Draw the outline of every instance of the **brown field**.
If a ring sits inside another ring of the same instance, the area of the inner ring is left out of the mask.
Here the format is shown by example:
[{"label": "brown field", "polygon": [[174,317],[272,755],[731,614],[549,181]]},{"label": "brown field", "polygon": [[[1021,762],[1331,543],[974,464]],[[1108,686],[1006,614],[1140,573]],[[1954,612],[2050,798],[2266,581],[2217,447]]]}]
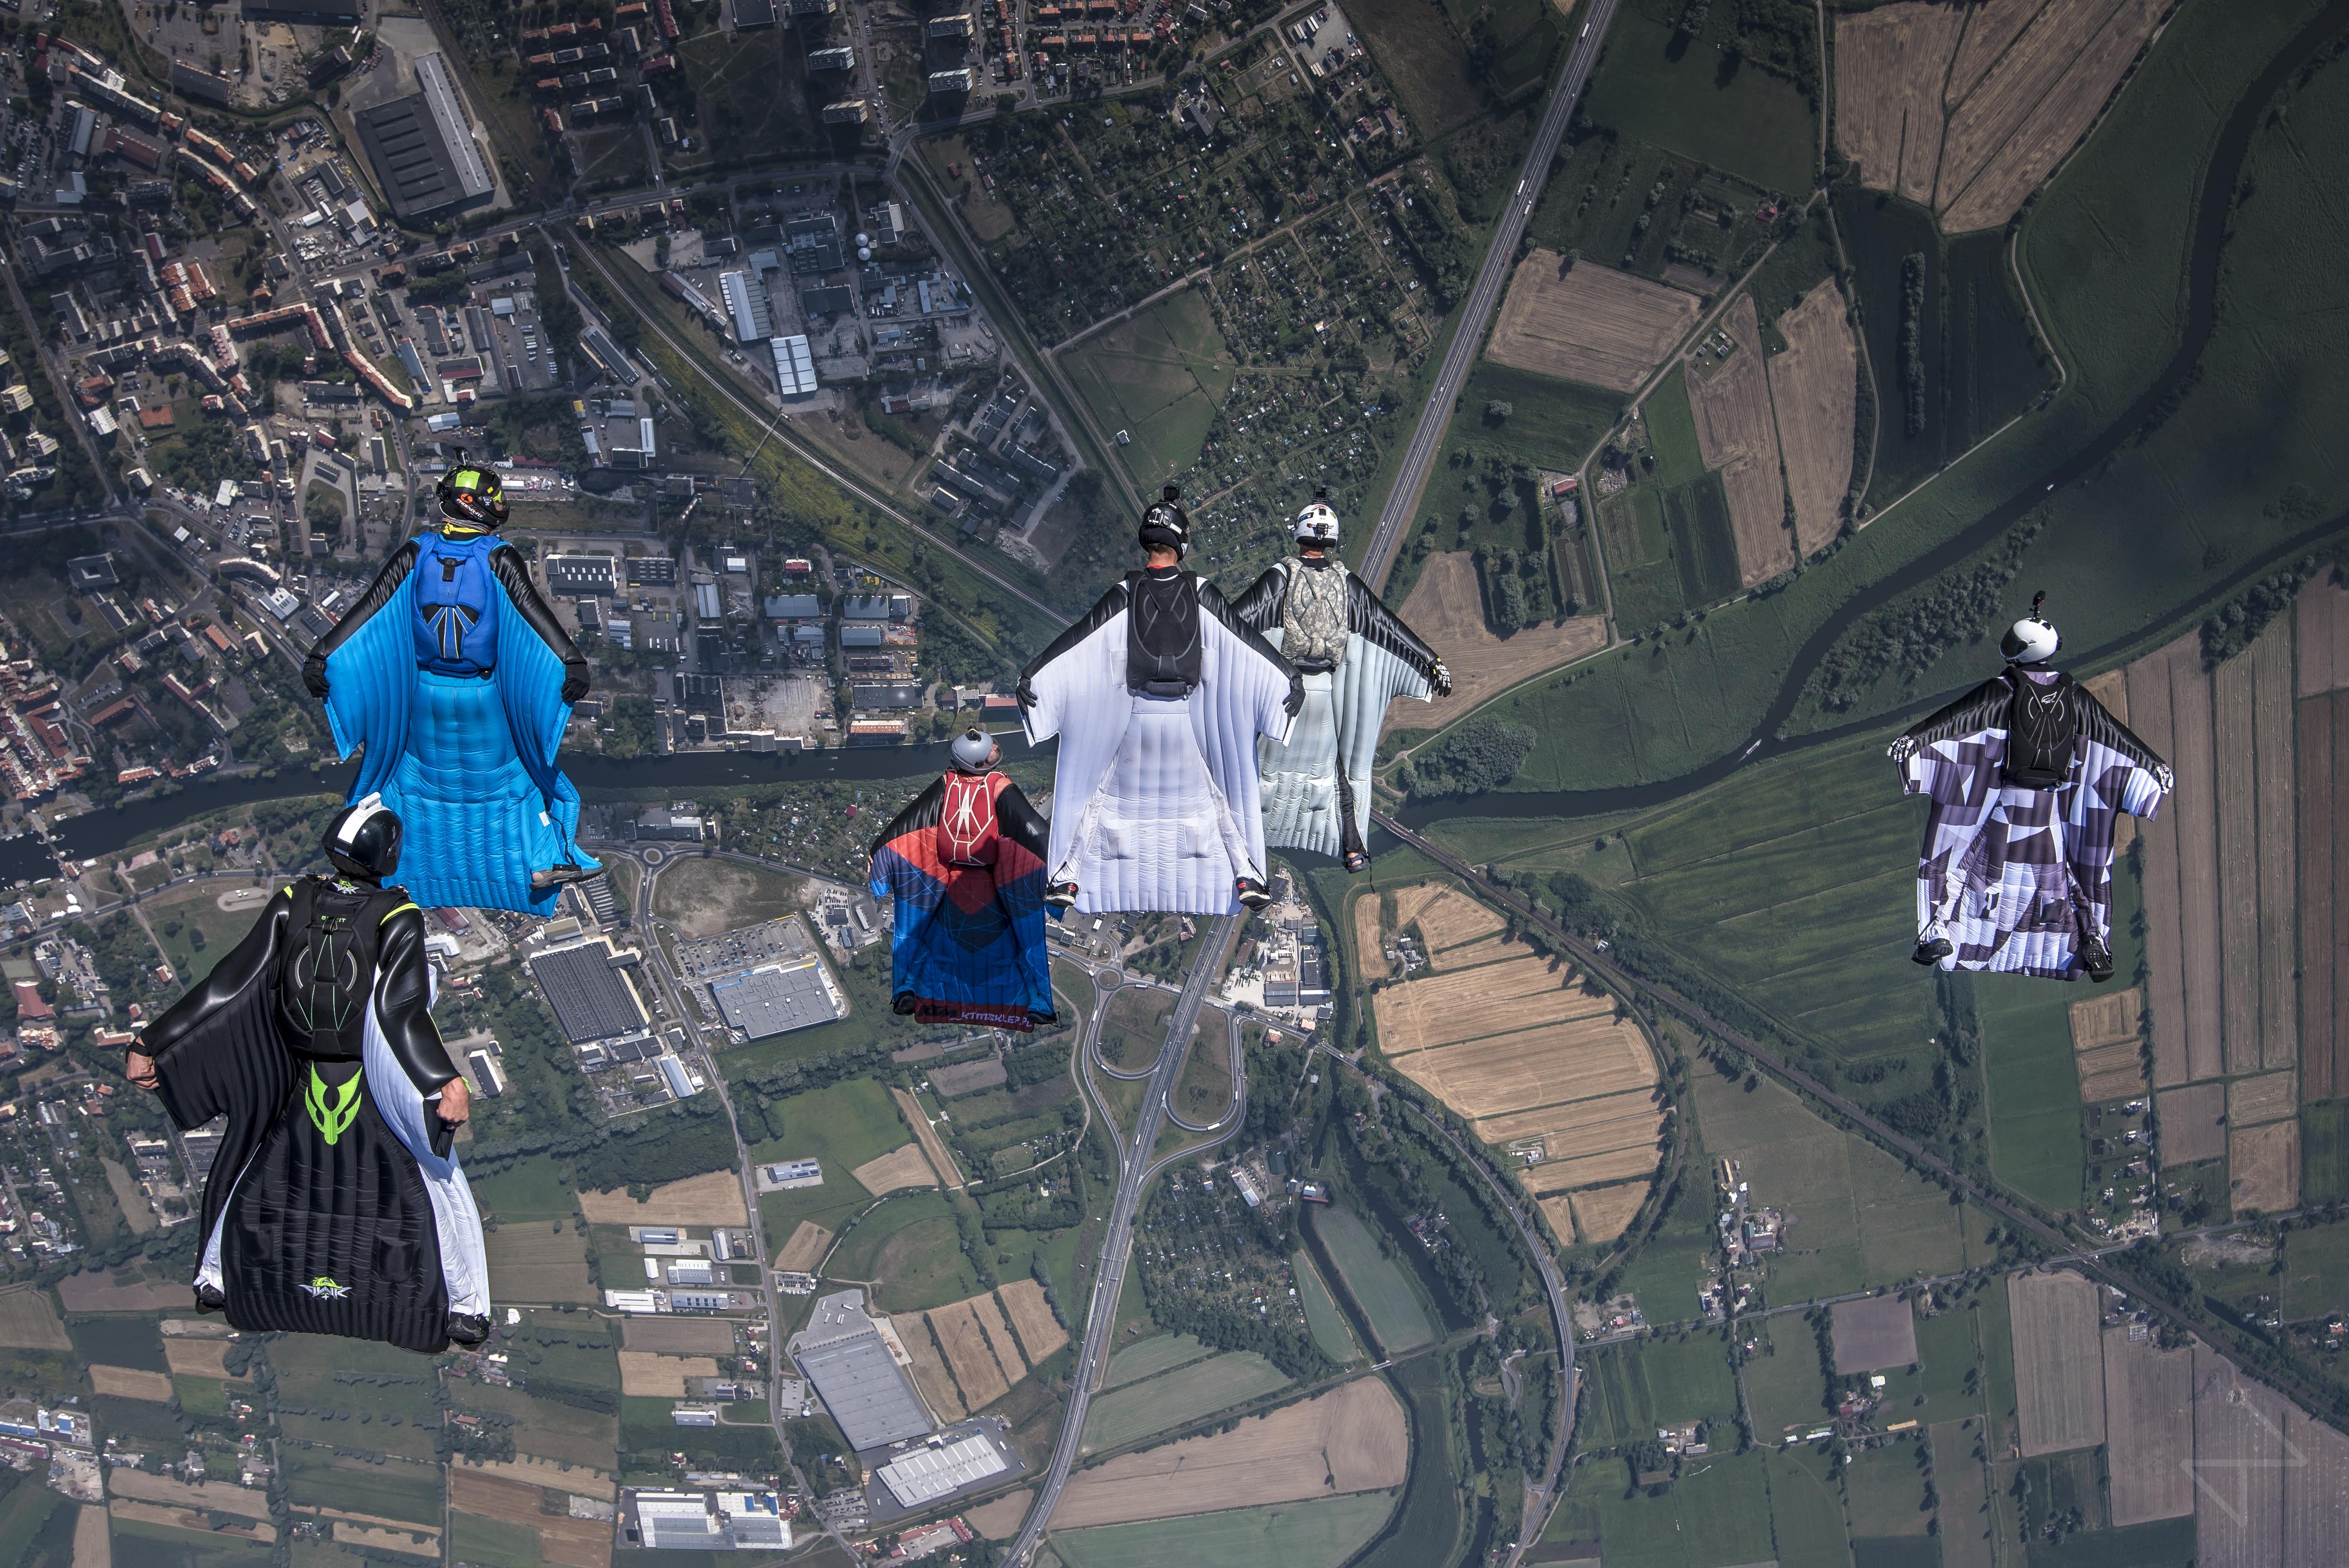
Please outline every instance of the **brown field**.
[{"label": "brown field", "polygon": [[57,1284],[58,1296],[66,1311],[74,1313],[102,1312],[191,1311],[194,1305],[192,1287],[184,1280],[143,1280],[130,1284],[116,1284],[110,1273],[88,1269],[67,1277]]},{"label": "brown field", "polygon": [[[1961,95],[1953,79],[1935,204],[1945,232],[1954,234],[2005,223],[2092,123],[2164,8],[2163,0],[2048,0],[2009,46],[1971,48],[1961,43],[1957,77],[1987,55],[1994,63],[1981,72],[1979,84]],[[1975,7],[1972,17],[1998,12],[2002,30],[2023,6]]]},{"label": "brown field", "polygon": [[936,1186],[938,1179],[918,1144],[912,1142],[854,1169],[850,1174],[876,1197],[899,1190]]},{"label": "brown field", "polygon": [[972,1408],[982,1408],[1008,1391],[1013,1378],[999,1363],[970,1300],[929,1312],[926,1315],[967,1403]]},{"label": "brown field", "polygon": [[1840,507],[1849,490],[1853,469],[1857,352],[1842,294],[1831,280],[1817,284],[1793,311],[1782,315],[1775,325],[1788,346],[1767,362],[1767,375],[1787,488],[1795,507],[1796,547],[1806,559],[1832,542],[1841,526]]},{"label": "brown field", "polygon": [[214,1377],[226,1380],[251,1381],[251,1372],[231,1376],[225,1369],[223,1360],[227,1344],[220,1340],[194,1340],[179,1337],[166,1337],[162,1343],[171,1374]]},{"label": "brown field", "polygon": [[[1551,1163],[1625,1150],[1654,1150],[1662,1132],[1663,1118],[1661,1108],[1651,1106],[1640,1114],[1615,1119],[1571,1130],[1550,1130],[1542,1132],[1544,1160]],[[1533,1135],[1521,1133],[1507,1141],[1517,1141]],[[1554,1184],[1546,1181],[1541,1184],[1547,1189]],[[1539,1113],[1527,1113],[1528,1120]]]},{"label": "brown field", "polygon": [[2194,1447],[2198,1563],[2204,1568],[2275,1568],[2285,1562],[2282,1550],[2283,1494],[2291,1462],[2282,1447],[2289,1406],[2281,1395],[2245,1377],[2222,1358],[2199,1344],[2194,1352]]},{"label": "brown field", "polygon": [[[2169,903],[2179,937],[2178,964],[2185,1036],[2186,1080],[2221,1076],[2222,1069],[2218,829],[2209,677],[2201,668],[2198,634],[2189,634],[2147,658],[2166,661],[2172,751],[2168,754],[2178,783],[2158,819],[2173,820],[2175,853],[2167,860],[2177,892],[2168,892],[2165,875],[2154,862],[2162,844],[2149,834],[2147,876],[2149,908],[2158,893]],[[2163,1025],[2159,993],[2153,997],[2157,1042]],[[2132,716],[2138,724],[2146,721],[2145,710],[2136,702],[2132,672]]]},{"label": "brown field", "polygon": [[1011,1381],[1018,1382],[1030,1368],[1012,1334],[1004,1312],[993,1292],[969,1299],[968,1305],[983,1329],[999,1362]]},{"label": "brown field", "polygon": [[230,1514],[251,1519],[267,1519],[271,1508],[263,1489],[247,1489],[228,1481],[198,1484],[126,1467],[109,1470],[109,1489],[115,1496],[191,1510]]},{"label": "brown field", "polygon": [[1502,691],[1606,646],[1608,636],[1604,616],[1588,615],[1527,626],[1504,639],[1495,634],[1486,624],[1472,553],[1450,551],[1431,555],[1397,614],[1442,654],[1455,683],[1452,696],[1426,703],[1399,701],[1388,707],[1387,727],[1437,730]]},{"label": "brown field", "polygon": [[1570,1196],[1580,1241],[1587,1243],[1612,1242],[1619,1237],[1636,1216],[1649,1195],[1649,1185],[1640,1181],[1577,1191]]},{"label": "brown field", "polygon": [[2293,1407],[2285,1420],[2286,1466],[2283,1480],[2283,1563],[2286,1568],[2299,1568],[2337,1560],[2343,1541],[2349,1540],[2349,1439]]},{"label": "brown field", "polygon": [[1517,1111],[1482,1119],[1475,1124],[1476,1134],[1486,1142],[1499,1145],[1531,1137],[1571,1140],[1574,1151],[1592,1151],[1654,1139],[1662,1113],[1651,1092],[1631,1091],[1565,1105]]},{"label": "brown field", "polygon": [[1524,1180],[1541,1195],[1549,1195],[1586,1186],[1620,1181],[1651,1173],[1660,1162],[1660,1154],[1653,1143],[1606,1152],[1547,1161],[1525,1171]]},{"label": "brown field", "polygon": [[940,1181],[950,1191],[960,1191],[965,1185],[949,1153],[913,1096],[903,1089],[892,1088],[892,1095],[936,1174],[934,1180]]},{"label": "brown field", "polygon": [[2022,1452],[2027,1458],[2092,1446],[2105,1438],[2097,1288],[2082,1275],[2066,1270],[2054,1274],[2018,1273],[2008,1280],[2014,1371]]},{"label": "brown field", "polygon": [[1964,8],[1911,3],[1886,5],[1857,15],[1837,16],[1834,32],[1836,89],[1835,139],[1847,156],[1858,164],[1861,182],[1870,188],[1895,191],[1919,204],[1930,204],[1943,133],[1942,83],[1964,25]]},{"label": "brown field", "polygon": [[2189,1461],[2192,1455],[2192,1353],[2189,1350],[2162,1351],[2149,1339],[2132,1343],[2128,1326],[2108,1328],[2104,1336],[2105,1396],[2109,1449],[2111,1523],[2116,1528],[2185,1515],[2194,1511],[2195,1489]]},{"label": "brown field", "polygon": [[2164,1165],[2174,1165],[2222,1157],[2226,1152],[2225,1093],[2223,1085],[2210,1083],[2158,1092],[2157,1099],[2159,1155]]},{"label": "brown field", "polygon": [[2244,1127],[2279,1119],[2297,1113],[2296,1075],[2289,1070],[2234,1080],[2227,1086],[2227,1120],[2231,1127]]},{"label": "brown field", "polygon": [[1651,1087],[1658,1078],[1654,1058],[1637,1026],[1601,1015],[1406,1056],[1394,1064],[1397,1069],[1434,1094],[1457,1113],[1473,1119],[1522,1108]]},{"label": "brown field", "polygon": [[928,1073],[928,1081],[941,1097],[955,1097],[1001,1085],[1007,1081],[1008,1072],[1005,1063],[999,1057],[987,1056],[974,1060],[934,1069]]},{"label": "brown field", "polygon": [[[1777,436],[1756,311],[1751,294],[1742,294],[1718,321],[1738,347],[1709,378],[1700,379],[1692,368],[1684,373],[1702,459],[1708,468],[1721,470],[1744,584],[1751,586],[1795,565],[1794,547],[1785,526],[1785,491],[1780,469]],[[1847,465],[1841,483],[1848,485]]]},{"label": "brown field", "polygon": [[686,1396],[688,1377],[716,1377],[719,1369],[710,1357],[677,1357],[636,1350],[617,1351],[622,1392],[623,1396],[680,1398]]},{"label": "brown field", "polygon": [[512,1460],[485,1460],[471,1459],[451,1461],[487,1474],[527,1484],[611,1501],[617,1497],[617,1482],[611,1474],[588,1466],[564,1466],[543,1460],[520,1456]]},{"label": "brown field", "polygon": [[2142,1008],[2142,992],[2134,987],[2125,991],[2108,993],[2071,1004],[2069,1010],[2070,1029],[2075,1051],[2081,1052],[2124,1042],[2133,1043],[2137,1039]]},{"label": "brown field", "polygon": [[935,1342],[915,1314],[899,1336],[911,1359],[914,1377],[919,1391],[935,1414],[947,1420],[960,1419],[968,1411]]},{"label": "brown field", "polygon": [[2038,0],[2034,3],[2013,6],[1985,7],[1973,15],[1951,65],[1945,94],[1948,100],[1961,99],[1975,90],[2046,1]]},{"label": "brown field", "polygon": [[119,1496],[108,1505],[111,1517],[131,1522],[166,1526],[233,1539],[243,1539],[274,1544],[275,1539],[275,1528],[263,1518],[255,1518],[249,1523],[215,1529],[205,1512],[135,1501]]},{"label": "brown field", "polygon": [[961,1516],[966,1523],[981,1537],[990,1540],[1009,1539],[1017,1533],[1035,1496],[1032,1490],[1023,1489],[965,1511]]},{"label": "brown field", "polygon": [[[2150,985],[2145,1006],[2152,1012],[2153,1079],[2158,1089],[2183,1084],[2189,1077],[2184,1002],[2178,875],[2178,802],[2173,797],[2151,821],[2138,826],[2145,838],[2142,903],[2147,922],[2145,949]],[[2176,759],[2171,715],[2170,666],[2166,649],[2127,666],[2125,683],[2133,730],[2158,755]]]},{"label": "brown field", "polygon": [[686,1316],[631,1316],[623,1321],[624,1341],[627,1350],[674,1355],[731,1355],[735,1349],[734,1330],[727,1320]]},{"label": "brown field", "polygon": [[1571,1245],[1584,1240],[1597,1240],[1578,1233],[1570,1195],[1561,1193],[1536,1200],[1537,1205],[1548,1220],[1560,1245]]},{"label": "brown field", "polygon": [[546,1513],[542,1489],[458,1466],[450,1472],[450,1498],[452,1510],[528,1528],[539,1537],[543,1562],[566,1568],[605,1568],[610,1560],[612,1526],[605,1522],[570,1518],[566,1513]]},{"label": "brown field", "polygon": [[626,1225],[737,1226],[749,1224],[739,1174],[730,1171],[709,1173],[655,1187],[645,1203],[638,1204],[625,1189],[579,1193],[580,1210],[591,1222]]},{"label": "brown field", "polygon": [[1888,1295],[1835,1304],[1832,1309],[1833,1342],[1837,1375],[1850,1376],[1896,1367],[1907,1367],[1918,1359],[1914,1313],[1906,1299]]},{"label": "brown field", "polygon": [[1516,956],[1501,963],[1426,976],[1379,991],[1375,1003],[1381,1051],[1390,1057],[1537,1024],[1612,1009],[1610,1003],[1569,990],[1575,975],[1562,965],[1533,956],[1529,949],[1517,948]]},{"label": "brown field", "polygon": [[2080,1094],[2083,1104],[2098,1104],[2135,1099],[2143,1093],[2146,1083],[2140,1047],[2132,1044],[2109,1046],[2078,1055],[2075,1059],[2080,1079]]},{"label": "brown field", "polygon": [[497,1302],[596,1304],[601,1299],[585,1264],[585,1237],[569,1225],[531,1222],[503,1224],[485,1235],[492,1296]]},{"label": "brown field", "polygon": [[2253,731],[2257,777],[2261,1059],[2271,1070],[2295,1063],[2298,1054],[2295,939],[2296,842],[2292,633],[2285,620],[2279,618],[2254,642],[2247,659],[2251,670]]},{"label": "brown field", "polygon": [[28,1284],[0,1292],[0,1346],[40,1350],[70,1351],[72,1343],[46,1292]]},{"label": "brown field", "polygon": [[2331,573],[2323,573],[2305,585],[2299,595],[2296,611],[2296,696],[2305,698],[2349,687],[2349,590],[2334,584]]},{"label": "brown field", "polygon": [[2260,963],[2259,832],[2252,715],[2252,676],[2249,660],[2239,656],[2218,666],[2212,680],[2213,736],[2218,837],[2221,988],[2221,1036],[2228,1074],[2257,1072],[2262,1065]]},{"label": "brown field", "polygon": [[95,1363],[88,1370],[94,1391],[98,1394],[166,1404],[175,1397],[171,1378],[166,1374]]},{"label": "brown field", "polygon": [[1365,976],[1372,978],[1393,970],[1383,957],[1385,947],[1380,915],[1380,899],[1377,892],[1364,888],[1354,896],[1351,917],[1356,956]]},{"label": "brown field", "polygon": [[1042,1287],[1030,1277],[1006,1284],[998,1292],[1019,1345],[1031,1366],[1049,1357],[1068,1342],[1069,1332],[1058,1322],[1045,1298]]},{"label": "brown field", "polygon": [[[2127,696],[2127,671],[2124,668],[2114,668],[2079,683],[2126,726],[2129,721]],[[2125,855],[2129,851],[2139,826],[2138,820],[2124,813],[2116,816],[2114,824],[2115,855]]]},{"label": "brown field", "polygon": [[2298,768],[2300,789],[2299,869],[2302,1051],[2308,1098],[2321,1100],[2349,1091],[2349,1027],[2336,1016],[2337,972],[2349,970],[2349,922],[2339,912],[2349,908],[2349,857],[2338,817],[2349,790],[2340,780],[2349,777],[2349,696],[2330,695],[2302,701],[2298,713]]},{"label": "brown field", "polygon": [[78,1510],[72,1549],[74,1568],[111,1568],[111,1548],[106,1512],[102,1506],[84,1505]]},{"label": "brown field", "polygon": [[1382,1378],[1361,1377],[1307,1400],[1241,1421],[1230,1431],[1182,1439],[1147,1451],[1123,1455],[1071,1477],[1050,1522],[1053,1530],[1184,1515],[1402,1486],[1408,1468],[1410,1442],[1402,1406]]},{"label": "brown field", "polygon": [[1432,961],[1440,954],[1476,943],[1504,929],[1503,919],[1481,903],[1454,889],[1433,884],[1413,915]]},{"label": "brown field", "polygon": [[1485,356],[1500,364],[1623,392],[1635,391],[1694,324],[1700,313],[1699,298],[1682,290],[1584,261],[1567,270],[1562,255],[1535,248],[1517,267],[1505,298]]},{"label": "brown field", "polygon": [[2300,1130],[2297,1119],[2255,1127],[2230,1129],[2229,1150],[2231,1201],[2236,1211],[2255,1210],[2271,1213],[2295,1207],[2300,1189]]},{"label": "brown field", "polygon": [[810,1272],[822,1261],[833,1239],[833,1233],[808,1220],[798,1223],[777,1257],[775,1266],[785,1272]]},{"label": "brown field", "polygon": [[[441,1555],[440,1532],[436,1527],[381,1526],[338,1519],[333,1522],[332,1535],[336,1542],[439,1560]],[[419,1542],[419,1534],[428,1538]]]}]

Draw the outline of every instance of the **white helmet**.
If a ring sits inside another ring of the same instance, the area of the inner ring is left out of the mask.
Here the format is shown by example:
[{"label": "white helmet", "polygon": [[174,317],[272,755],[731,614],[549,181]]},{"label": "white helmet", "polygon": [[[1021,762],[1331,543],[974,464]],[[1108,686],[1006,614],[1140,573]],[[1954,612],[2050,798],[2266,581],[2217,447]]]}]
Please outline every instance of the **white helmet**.
[{"label": "white helmet", "polygon": [[952,743],[950,749],[954,765],[960,772],[981,773],[988,771],[996,750],[996,741],[984,728],[974,726],[968,728]]},{"label": "white helmet", "polygon": [[2008,663],[2021,665],[2039,664],[2054,657],[2061,648],[2061,638],[2058,630],[2039,614],[2046,595],[2044,589],[2035,594],[2028,615],[2013,624],[2002,639],[2001,651]]},{"label": "white helmet", "polygon": [[1327,487],[1317,487],[1312,501],[1300,511],[1294,522],[1292,535],[1298,543],[1334,547],[1340,542],[1340,523],[1336,512],[1327,504]]}]

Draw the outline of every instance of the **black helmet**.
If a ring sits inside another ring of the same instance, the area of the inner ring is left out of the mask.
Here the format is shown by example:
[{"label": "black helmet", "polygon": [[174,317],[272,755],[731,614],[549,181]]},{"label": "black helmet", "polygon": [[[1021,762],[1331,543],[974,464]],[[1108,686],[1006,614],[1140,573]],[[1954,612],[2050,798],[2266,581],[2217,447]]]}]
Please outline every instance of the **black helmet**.
[{"label": "black helmet", "polygon": [[378,884],[395,874],[400,857],[402,829],[398,816],[382,803],[380,794],[371,794],[347,805],[331,820],[325,836],[324,847],[329,861],[345,875]]},{"label": "black helmet", "polygon": [[1187,553],[1190,539],[1190,527],[1187,513],[1176,503],[1181,491],[1178,486],[1168,484],[1163,487],[1161,501],[1147,510],[1139,531],[1140,542],[1144,548],[1166,548],[1174,550],[1179,557]]},{"label": "black helmet", "polygon": [[492,469],[466,463],[462,448],[457,451],[457,466],[442,476],[436,490],[443,518],[487,530],[498,529],[508,518],[509,511],[499,475]]}]

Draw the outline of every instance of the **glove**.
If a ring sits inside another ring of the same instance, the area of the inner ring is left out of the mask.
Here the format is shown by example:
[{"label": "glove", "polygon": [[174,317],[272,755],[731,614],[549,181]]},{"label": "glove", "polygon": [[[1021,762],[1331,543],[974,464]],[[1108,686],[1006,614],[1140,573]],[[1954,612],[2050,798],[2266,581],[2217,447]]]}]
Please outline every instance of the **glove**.
[{"label": "glove", "polygon": [[2175,775],[2169,765],[2165,763],[2157,765],[2153,771],[2158,786],[2164,793],[2173,792],[2176,786]]},{"label": "glove", "polygon": [[1037,704],[1039,699],[1027,676],[1023,674],[1019,678],[1015,689],[1015,698],[1024,712],[1032,709]]},{"label": "glove", "polygon": [[560,693],[563,703],[567,706],[575,705],[590,689],[590,675],[585,663],[578,665],[566,666],[566,676]]},{"label": "glove", "polygon": [[1436,697],[1448,697],[1454,692],[1454,683],[1451,672],[1439,657],[1433,664],[1429,674],[1430,686]]},{"label": "glove", "polygon": [[1897,764],[1905,765],[1915,755],[1919,748],[1917,740],[1912,736],[1903,735],[1896,739],[1888,749],[1887,756]]},{"label": "glove", "polygon": [[1301,711],[1304,696],[1301,676],[1292,675],[1292,680],[1283,704],[1285,713],[1292,719]]},{"label": "glove", "polygon": [[302,679],[305,687],[314,697],[323,700],[328,696],[329,689],[325,659],[314,653],[305,662],[302,667]]}]

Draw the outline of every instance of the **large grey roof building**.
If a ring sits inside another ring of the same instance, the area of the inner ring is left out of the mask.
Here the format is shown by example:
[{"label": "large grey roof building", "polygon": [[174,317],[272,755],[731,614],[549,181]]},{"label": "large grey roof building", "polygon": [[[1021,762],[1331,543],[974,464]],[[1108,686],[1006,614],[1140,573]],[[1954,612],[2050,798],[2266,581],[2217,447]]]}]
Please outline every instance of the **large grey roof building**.
[{"label": "large grey roof building", "polygon": [[862,1290],[851,1289],[819,1298],[808,1326],[792,1336],[786,1348],[811,1382],[852,1448],[862,1452],[930,1433],[933,1428],[920,1398],[879,1328],[865,1313]]},{"label": "large grey roof building", "polygon": [[644,1028],[647,1020],[642,1003],[621,969],[639,961],[636,953],[617,954],[601,939],[543,952],[529,961],[529,969],[553,1008],[567,1038],[574,1045],[606,1039]]},{"label": "large grey roof building", "polygon": [[406,219],[484,200],[494,191],[494,181],[471,133],[454,84],[440,55],[420,56],[414,64],[419,90],[361,112],[357,118],[361,140],[386,196],[398,218]]}]

